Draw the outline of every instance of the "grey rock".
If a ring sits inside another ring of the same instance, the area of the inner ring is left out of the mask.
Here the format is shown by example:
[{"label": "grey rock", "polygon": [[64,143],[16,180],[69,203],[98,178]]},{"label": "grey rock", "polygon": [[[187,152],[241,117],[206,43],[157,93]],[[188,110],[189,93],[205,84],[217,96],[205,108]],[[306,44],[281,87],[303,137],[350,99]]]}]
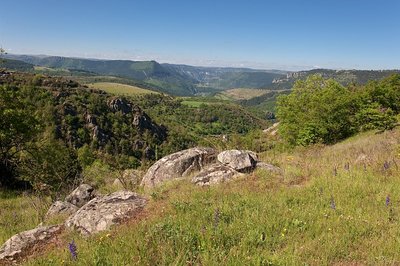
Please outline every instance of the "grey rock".
[{"label": "grey rock", "polygon": [[26,253],[39,246],[46,244],[62,230],[62,226],[58,225],[51,226],[40,227],[30,230],[19,233],[13,236],[4,243],[0,248],[0,263],[10,263],[22,256]]},{"label": "grey rock", "polygon": [[114,98],[110,100],[109,99],[108,105],[111,110],[115,112],[121,111],[122,113],[126,114],[131,112],[132,111],[132,107],[130,103],[124,99],[120,98]]},{"label": "grey rock", "polygon": [[108,195],[95,198],[90,201],[82,207],[74,214],[69,217],[65,223],[66,228],[78,230],[82,235],[89,235],[110,229],[111,226],[120,223],[126,219],[133,217],[142,210],[148,200],[132,192],[126,191],[120,191]]},{"label": "grey rock", "polygon": [[187,176],[197,171],[204,169],[204,167],[213,163],[216,161],[216,150],[211,148],[206,148],[199,147],[195,148],[192,148],[168,155],[159,160],[150,167],[145,175],[142,180],[141,184],[145,189],[154,187],[168,180]]},{"label": "grey rock", "polygon": [[275,123],[270,127],[264,130],[263,129],[263,133],[273,136],[275,136],[278,132],[279,122]]},{"label": "grey rock", "polygon": [[87,184],[82,184],[79,186],[65,198],[65,201],[70,203],[78,207],[81,207],[95,197],[94,188],[91,186]]},{"label": "grey rock", "polygon": [[278,167],[271,164],[270,164],[263,162],[257,162],[256,167],[257,169],[261,169],[272,172],[276,173],[280,173],[282,172],[281,168]]},{"label": "grey rock", "polygon": [[50,207],[45,216],[45,220],[48,220],[52,218],[52,217],[59,216],[63,215],[68,216],[74,213],[78,210],[78,207],[68,202],[60,201],[55,201]]},{"label": "grey rock", "polygon": [[205,169],[197,174],[192,178],[192,183],[193,183],[200,186],[206,186],[218,184],[223,183],[244,175],[229,167],[221,164],[214,164]]},{"label": "grey rock", "polygon": [[252,152],[253,151],[239,150],[228,150],[222,152],[218,154],[218,161],[223,164],[228,166],[240,172],[249,172],[253,170],[256,166],[258,158],[256,153]]}]

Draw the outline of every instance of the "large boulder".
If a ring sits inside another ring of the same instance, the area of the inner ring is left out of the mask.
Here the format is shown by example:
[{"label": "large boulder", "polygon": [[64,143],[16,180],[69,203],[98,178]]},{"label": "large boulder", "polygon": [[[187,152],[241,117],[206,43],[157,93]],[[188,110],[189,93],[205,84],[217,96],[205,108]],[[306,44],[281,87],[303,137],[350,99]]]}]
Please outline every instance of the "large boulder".
[{"label": "large boulder", "polygon": [[216,161],[216,150],[212,148],[208,148],[196,147],[171,154],[159,160],[151,166],[143,178],[141,184],[145,188],[151,188],[161,184],[162,183],[167,180],[187,176],[197,171],[204,169],[204,167]]},{"label": "large boulder", "polygon": [[54,217],[61,216],[68,216],[74,213],[78,210],[78,207],[68,202],[60,201],[55,201],[50,207],[45,216],[45,220],[48,220]]},{"label": "large boulder", "polygon": [[70,203],[78,207],[81,207],[92,199],[96,196],[93,187],[87,184],[82,184],[79,186],[65,198],[65,201]]},{"label": "large boulder", "polygon": [[3,244],[0,248],[0,265],[4,264],[8,265],[16,261],[20,257],[28,253],[32,250],[42,246],[43,245],[47,245],[57,234],[61,232],[63,226],[57,225],[49,226],[40,227],[30,230],[19,233],[13,236]]},{"label": "large boulder", "polygon": [[240,172],[249,172],[253,170],[256,166],[258,158],[256,153],[252,152],[253,151],[239,150],[228,150],[220,153],[219,153],[217,157],[219,162],[236,170]]},{"label": "large boulder", "polygon": [[82,207],[74,214],[69,217],[65,223],[65,227],[78,230],[82,235],[89,235],[97,233],[101,231],[108,230],[112,225],[121,223],[124,220],[133,217],[142,210],[145,205],[147,200],[133,192],[125,191],[120,191],[105,196],[94,198]]},{"label": "large boulder", "polygon": [[200,186],[206,186],[218,184],[222,183],[227,182],[243,175],[232,168],[229,167],[221,164],[214,164],[205,169],[197,174],[192,178],[192,183],[193,183]]}]

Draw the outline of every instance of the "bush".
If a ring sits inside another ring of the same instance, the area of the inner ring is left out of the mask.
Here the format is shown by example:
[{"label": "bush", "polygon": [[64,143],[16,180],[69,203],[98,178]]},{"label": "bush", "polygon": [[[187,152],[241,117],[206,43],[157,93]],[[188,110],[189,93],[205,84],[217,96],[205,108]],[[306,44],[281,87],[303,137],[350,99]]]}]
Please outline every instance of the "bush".
[{"label": "bush", "polygon": [[319,142],[326,143],[332,143],[349,136],[354,132],[351,126],[351,98],[350,91],[333,80],[324,80],[320,75],[311,76],[305,81],[297,81],[293,88],[292,93],[278,97],[277,108],[277,114],[281,123],[279,129],[282,136],[292,144],[302,145],[306,145]]},{"label": "bush", "polygon": [[337,82],[331,79],[327,80],[318,75],[308,77],[306,81],[300,80],[295,83],[293,90],[289,95],[283,95],[278,98],[277,107],[277,114],[281,123],[279,128],[281,136],[293,145],[302,145],[304,146],[316,143],[332,144],[352,135],[357,132],[374,129],[385,130],[394,128],[397,121],[396,116],[400,110],[400,75],[394,75],[380,82],[371,82],[365,87],[346,88],[342,86]]}]

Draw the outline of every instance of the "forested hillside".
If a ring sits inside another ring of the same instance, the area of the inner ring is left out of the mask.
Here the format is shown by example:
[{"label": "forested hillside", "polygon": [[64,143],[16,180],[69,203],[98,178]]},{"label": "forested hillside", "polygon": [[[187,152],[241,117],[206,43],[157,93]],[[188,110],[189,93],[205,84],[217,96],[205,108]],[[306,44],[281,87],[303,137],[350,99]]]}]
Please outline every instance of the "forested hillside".
[{"label": "forested hillside", "polygon": [[80,170],[98,160],[117,169],[136,168],[172,152],[194,146],[204,137],[225,134],[242,134],[267,126],[266,122],[252,115],[236,105],[226,104],[192,107],[182,104],[182,100],[160,94],[139,95],[131,98],[112,95],[100,90],[83,86],[72,80],[35,74],[2,71],[0,75],[1,101],[0,110],[1,186],[19,186],[17,181],[25,180],[32,185],[46,184],[56,190],[80,178]]}]

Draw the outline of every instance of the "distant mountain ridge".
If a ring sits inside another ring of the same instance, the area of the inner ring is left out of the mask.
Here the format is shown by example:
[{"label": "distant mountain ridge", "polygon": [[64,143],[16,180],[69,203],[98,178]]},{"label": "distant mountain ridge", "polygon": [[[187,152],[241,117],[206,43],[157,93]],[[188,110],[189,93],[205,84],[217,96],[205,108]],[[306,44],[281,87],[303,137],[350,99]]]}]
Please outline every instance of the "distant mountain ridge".
[{"label": "distant mountain ridge", "polygon": [[194,66],[167,64],[161,64],[155,61],[108,60],[75,58],[52,56],[18,55],[8,54],[4,58],[19,60],[33,65],[54,68],[82,70],[93,72],[100,74],[136,79],[158,87],[168,94],[184,96],[193,95],[203,92],[221,90],[238,87],[251,88],[256,88],[269,86],[274,79],[285,77],[286,72],[275,70],[258,70],[243,68],[196,67]]},{"label": "distant mountain ridge", "polygon": [[225,90],[233,88],[261,88],[271,90],[290,90],[297,79],[305,79],[310,75],[315,74],[319,74],[325,78],[332,78],[344,85],[352,83],[364,84],[371,80],[379,80],[392,74],[396,73],[400,73],[400,70],[344,70],[316,69],[305,71],[291,72],[279,70],[261,70],[245,68],[219,67],[204,67],[179,64],[169,64],[165,63],[161,64],[155,61],[108,60],[98,59],[73,58],[69,57],[37,55],[20,55],[9,54],[1,56],[9,59],[23,61],[19,64],[17,61],[9,62],[8,65],[16,66],[21,69],[31,69],[30,65],[59,69],[65,69],[77,71],[81,71],[89,73],[130,79],[143,84],[158,91],[177,96],[187,96],[212,94],[221,90]]},{"label": "distant mountain ridge", "polygon": [[331,78],[337,81],[343,85],[347,85],[353,83],[361,84],[365,84],[370,81],[375,80],[379,80],[391,75],[400,73],[400,70],[342,70],[320,69],[313,69],[313,70],[293,72],[287,73],[286,77],[274,79],[272,83],[275,89],[291,89],[296,80],[305,80],[308,76],[316,74],[320,75],[324,78]]}]

